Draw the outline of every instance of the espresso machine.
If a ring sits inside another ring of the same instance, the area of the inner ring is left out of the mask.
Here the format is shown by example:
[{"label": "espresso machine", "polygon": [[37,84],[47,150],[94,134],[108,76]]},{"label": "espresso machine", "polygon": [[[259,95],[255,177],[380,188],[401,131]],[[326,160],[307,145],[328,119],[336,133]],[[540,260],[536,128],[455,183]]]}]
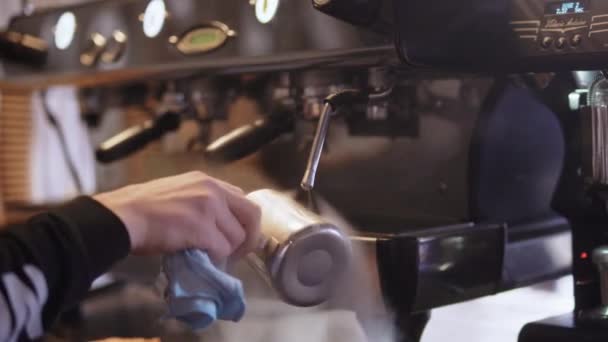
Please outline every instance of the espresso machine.
[{"label": "espresso machine", "polygon": [[[314,208],[316,199],[328,202],[355,227],[351,242],[373,256],[383,303],[395,313],[394,320],[403,341],[419,341],[432,309],[560,277],[570,273],[574,274],[576,307],[570,314],[526,325],[520,335],[520,341],[605,341],[608,280],[606,276],[606,215],[604,137],[606,133],[601,89],[603,74],[604,64],[608,18],[608,7],[597,0],[576,1],[468,0],[453,3],[437,0],[330,0],[296,1],[107,0],[16,16],[0,37],[2,54],[1,85],[13,87],[38,87],[67,83],[79,86],[89,95],[100,89],[112,89],[129,103],[136,85],[152,80],[165,85],[155,98],[157,105],[149,120],[122,132],[98,145],[95,155],[100,163],[112,163],[128,157],[191,120],[200,125],[202,132],[191,148],[211,163],[232,163],[257,152],[263,170],[285,188],[301,189],[300,196]],[[236,93],[254,99],[261,111],[261,117],[214,140],[207,134],[209,125],[226,119],[227,107]]]}]

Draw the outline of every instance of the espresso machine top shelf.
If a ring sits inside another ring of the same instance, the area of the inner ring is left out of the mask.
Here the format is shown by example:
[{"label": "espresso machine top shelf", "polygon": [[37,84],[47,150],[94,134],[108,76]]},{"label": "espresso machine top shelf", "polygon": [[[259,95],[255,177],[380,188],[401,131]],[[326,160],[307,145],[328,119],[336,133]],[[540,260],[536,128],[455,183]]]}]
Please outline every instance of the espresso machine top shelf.
[{"label": "espresso machine top shelf", "polygon": [[369,65],[396,59],[395,49],[391,38],[349,24],[315,10],[309,1],[260,0],[256,1],[208,1],[184,0],[178,1],[146,0],[110,1],[94,2],[76,6],[51,9],[13,18],[4,36],[26,43],[28,39],[39,39],[46,51],[46,59],[32,59],[20,58],[23,54],[1,62],[0,81],[5,84],[34,84],[72,83],[89,85],[142,78],[151,75],[167,74],[173,77],[194,72],[231,73],[288,70],[325,65]]}]

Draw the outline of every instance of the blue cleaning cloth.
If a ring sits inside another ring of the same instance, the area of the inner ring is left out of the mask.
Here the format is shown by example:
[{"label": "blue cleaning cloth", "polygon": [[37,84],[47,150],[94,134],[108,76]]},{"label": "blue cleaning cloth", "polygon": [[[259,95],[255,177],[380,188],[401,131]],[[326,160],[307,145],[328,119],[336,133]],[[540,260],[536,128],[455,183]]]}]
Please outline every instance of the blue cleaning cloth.
[{"label": "blue cleaning cloth", "polygon": [[216,319],[238,321],[242,318],[245,308],[244,291],[240,280],[226,273],[222,269],[215,266],[205,252],[199,250],[191,249],[163,257],[163,272],[167,282],[167,286],[165,290],[165,299],[168,306],[168,316],[183,322],[195,330],[201,330],[213,323]]}]

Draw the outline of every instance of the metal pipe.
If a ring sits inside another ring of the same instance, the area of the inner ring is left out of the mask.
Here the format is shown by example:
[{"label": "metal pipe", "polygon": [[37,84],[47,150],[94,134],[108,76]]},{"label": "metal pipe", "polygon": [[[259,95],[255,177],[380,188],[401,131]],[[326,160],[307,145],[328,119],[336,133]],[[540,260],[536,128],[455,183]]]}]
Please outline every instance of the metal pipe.
[{"label": "metal pipe", "polygon": [[314,187],[315,179],[319,162],[321,157],[324,144],[326,139],[331,115],[332,115],[333,109],[330,103],[326,102],[320,116],[307,164],[303,178],[300,185],[303,190],[308,191],[312,190]]}]

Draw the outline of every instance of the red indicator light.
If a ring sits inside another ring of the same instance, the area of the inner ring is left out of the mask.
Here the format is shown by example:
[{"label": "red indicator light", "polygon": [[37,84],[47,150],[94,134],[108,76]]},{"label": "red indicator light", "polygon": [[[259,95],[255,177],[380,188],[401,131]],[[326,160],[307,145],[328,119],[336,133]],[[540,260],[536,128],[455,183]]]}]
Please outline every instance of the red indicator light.
[{"label": "red indicator light", "polygon": [[582,252],[580,255],[580,259],[587,259],[588,257],[588,256],[587,252]]}]

